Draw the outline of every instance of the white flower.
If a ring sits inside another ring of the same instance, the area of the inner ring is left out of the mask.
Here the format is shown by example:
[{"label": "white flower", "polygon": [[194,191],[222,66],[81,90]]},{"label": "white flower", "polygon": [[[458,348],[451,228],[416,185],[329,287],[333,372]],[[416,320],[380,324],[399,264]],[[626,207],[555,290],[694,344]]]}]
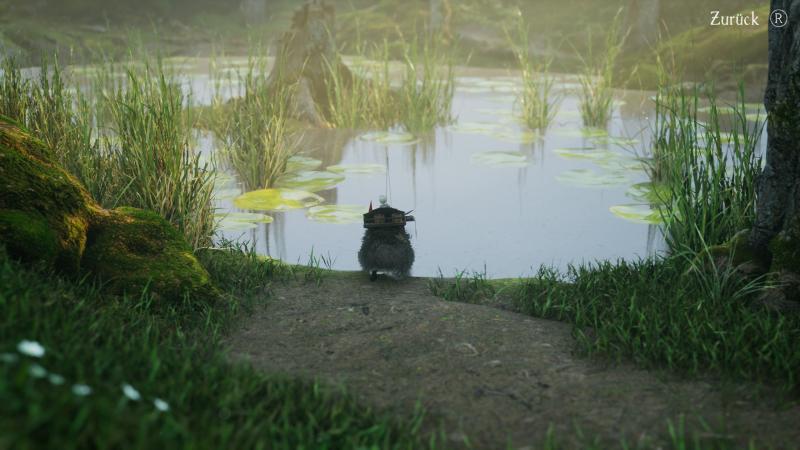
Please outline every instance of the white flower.
[{"label": "white flower", "polygon": [[47,372],[45,368],[38,364],[34,364],[29,367],[29,374],[35,378],[43,378],[47,376]]},{"label": "white flower", "polygon": [[10,353],[0,353],[0,362],[9,363],[14,363],[18,360],[18,356],[16,354]]},{"label": "white flower", "polygon": [[131,400],[136,401],[140,400],[141,396],[139,392],[132,386],[131,385],[126,383],[122,385],[122,389],[125,396]]},{"label": "white flower", "polygon": [[76,384],[72,386],[72,391],[74,395],[79,396],[87,396],[91,394],[92,390],[88,385],[82,384]]},{"label": "white flower", "polygon": [[20,353],[28,356],[40,358],[45,354],[45,350],[42,345],[35,341],[21,340],[18,345],[17,349]]},{"label": "white flower", "polygon": [[162,412],[167,412],[170,408],[169,404],[165,401],[159,398],[155,398],[153,402],[156,409]]},{"label": "white flower", "polygon": [[54,385],[60,385],[64,384],[65,380],[61,375],[55,374],[50,374],[48,377],[49,382]]}]

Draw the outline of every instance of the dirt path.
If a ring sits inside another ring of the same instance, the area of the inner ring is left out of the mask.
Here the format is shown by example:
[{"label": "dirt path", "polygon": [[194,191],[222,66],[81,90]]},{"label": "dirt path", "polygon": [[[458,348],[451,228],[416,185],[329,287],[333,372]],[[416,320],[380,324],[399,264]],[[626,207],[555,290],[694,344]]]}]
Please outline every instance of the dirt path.
[{"label": "dirt path", "polygon": [[363,275],[339,274],[326,278],[318,288],[314,283],[275,285],[276,300],[252,313],[228,340],[234,358],[248,360],[263,370],[341,383],[365,402],[407,415],[419,399],[437,421],[443,423],[450,443],[459,446],[466,436],[474,448],[501,449],[510,443],[517,449],[539,448],[551,423],[557,438],[569,448],[580,448],[586,441],[576,436],[576,426],[587,436],[599,436],[606,449],[624,437],[628,443],[664,442],[667,420],[686,414],[688,428],[702,416],[718,435],[706,433],[705,438],[744,441],[752,437],[778,448],[800,448],[800,405],[771,408],[766,400],[747,399],[752,391],[744,386],[719,387],[703,381],[680,381],[625,365],[608,367],[597,361],[573,355],[574,345],[568,324],[538,319],[486,306],[447,302],[431,295],[425,279],[369,282]]}]

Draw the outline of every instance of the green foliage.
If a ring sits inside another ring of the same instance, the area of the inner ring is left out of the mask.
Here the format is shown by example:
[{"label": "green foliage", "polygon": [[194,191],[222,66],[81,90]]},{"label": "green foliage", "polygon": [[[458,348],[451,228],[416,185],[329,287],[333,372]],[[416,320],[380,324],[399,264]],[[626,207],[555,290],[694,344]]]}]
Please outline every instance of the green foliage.
[{"label": "green foliage", "polygon": [[755,217],[756,195],[755,183],[761,169],[761,158],[757,150],[764,124],[763,120],[748,123],[742,87],[738,103],[730,106],[730,114],[721,115],[714,95],[707,95],[707,121],[701,122],[698,118],[699,91],[687,92],[681,87],[664,87],[657,94],[652,158],[649,164],[650,179],[664,183],[669,191],[666,199],[661,199],[670,207],[662,209],[669,248],[673,251],[691,250],[698,253],[707,246],[723,244],[741,230],[750,227]]},{"label": "green foliage", "polygon": [[122,204],[156,211],[178,227],[193,247],[207,245],[213,230],[213,212],[211,208],[212,172],[193,149],[191,132],[192,119],[184,106],[189,102],[175,78],[160,65],[126,66],[123,78],[114,78],[119,68],[111,65],[98,65],[95,77],[90,80],[94,96],[88,97],[77,91],[73,93],[62,79],[59,65],[45,66],[38,80],[25,80],[13,60],[5,60],[0,82],[0,112],[18,121],[44,142],[58,161],[84,185],[98,203],[109,209]]},{"label": "green foliage", "polygon": [[622,49],[626,35],[621,32],[622,9],[620,10],[609,27],[605,37],[604,53],[598,56],[594,52],[591,35],[589,35],[588,56],[587,60],[582,57],[583,69],[579,76],[579,82],[581,86],[580,94],[580,111],[584,126],[605,128],[611,116],[612,110],[614,74],[615,63]]},{"label": "green foliage", "polygon": [[278,179],[285,173],[289,158],[297,152],[298,144],[288,130],[290,88],[270,86],[266,70],[266,63],[264,59],[250,58],[246,74],[239,76],[244,88],[241,96],[227,105],[222,104],[219,93],[215,96],[212,112],[215,116],[211,121],[216,138],[221,142],[225,161],[237,174],[248,191],[274,187]]},{"label": "green foliage", "polygon": [[430,279],[428,285],[433,294],[449,301],[455,301],[469,303],[481,303],[494,298],[496,291],[495,287],[490,283],[485,272],[476,272],[469,276],[464,272],[458,272],[453,279],[444,278],[444,275],[440,272],[439,277]]},{"label": "green foliage", "polygon": [[517,19],[517,27],[514,33],[506,32],[513,49],[522,72],[522,91],[518,101],[521,108],[522,117],[525,123],[530,129],[545,132],[557,114],[560,98],[553,95],[552,90],[555,80],[553,76],[548,72],[552,61],[552,57],[548,57],[535,61],[531,56],[529,25],[525,21],[520,13]]},{"label": "green foliage", "polygon": [[[190,449],[257,448],[285,449],[310,448],[429,448],[419,429],[421,414],[402,422],[377,413],[353,400],[350,396],[318,384],[264,374],[248,366],[232,364],[222,349],[222,333],[241,308],[238,302],[209,304],[201,301],[154,303],[146,294],[139,298],[117,299],[105,297],[92,285],[76,286],[53,275],[23,270],[0,253],[0,440],[0,446],[18,449],[51,448],[181,448]],[[24,339],[41,343],[46,353],[39,358],[18,353],[15,347]],[[209,266],[213,279],[225,280],[228,267],[219,261]],[[234,267],[250,267],[247,272],[257,278],[263,269],[251,266],[258,263],[244,256]],[[235,249],[225,254],[225,263],[241,257]],[[122,391],[127,383],[139,394],[128,397]],[[206,261],[219,257],[217,252],[204,256]],[[240,287],[247,291],[256,286],[252,282]],[[92,391],[88,392],[77,385],[87,385]],[[270,280],[261,278],[262,287]],[[221,288],[237,290],[236,285]]]},{"label": "green foliage", "polygon": [[646,367],[662,367],[694,374],[712,372],[733,378],[766,381],[797,390],[800,367],[800,351],[795,343],[800,336],[800,318],[793,316],[777,316],[762,309],[751,308],[749,302],[764,285],[762,280],[746,280],[736,274],[732,267],[718,268],[711,261],[695,260],[693,254],[682,254],[663,260],[648,260],[637,262],[600,263],[582,266],[570,266],[565,275],[544,267],[534,278],[523,280],[514,297],[515,306],[522,312],[536,316],[572,322],[575,327],[575,335],[582,349],[589,353],[597,353],[617,358],[629,358]]}]

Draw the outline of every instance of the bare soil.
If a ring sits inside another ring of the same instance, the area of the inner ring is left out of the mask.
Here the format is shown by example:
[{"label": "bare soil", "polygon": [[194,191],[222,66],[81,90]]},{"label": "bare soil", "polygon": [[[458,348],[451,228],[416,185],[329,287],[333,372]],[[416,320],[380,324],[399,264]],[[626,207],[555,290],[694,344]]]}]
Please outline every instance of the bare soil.
[{"label": "bare soil", "polygon": [[[273,286],[274,300],[254,310],[228,338],[232,359],[249,361],[256,367],[272,373],[283,373],[341,386],[369,405],[408,417],[418,401],[427,409],[430,429],[440,428],[451,447],[540,449],[550,425],[563,448],[582,448],[596,438],[600,448],[617,448],[622,438],[630,445],[660,446],[668,441],[667,420],[677,423],[680,416],[686,417],[686,427],[706,441],[724,441],[744,445],[752,439],[773,448],[800,449],[800,407],[796,402],[778,401],[770,393],[758,392],[753,386],[724,384],[709,380],[683,380],[658,372],[645,371],[627,363],[617,364],[577,355],[569,324],[533,318],[490,306],[448,302],[432,295],[425,279],[369,281],[365,274],[339,273],[327,276],[319,286],[313,282],[289,282]],[[701,419],[713,430],[704,430]]]}]

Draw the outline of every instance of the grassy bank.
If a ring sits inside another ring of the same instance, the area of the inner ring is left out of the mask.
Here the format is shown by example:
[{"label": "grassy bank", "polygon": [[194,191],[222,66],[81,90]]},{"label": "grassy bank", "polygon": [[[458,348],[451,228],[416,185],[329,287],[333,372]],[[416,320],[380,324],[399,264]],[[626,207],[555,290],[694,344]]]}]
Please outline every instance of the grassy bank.
[{"label": "grassy bank", "polygon": [[276,278],[276,265],[242,252],[218,250],[201,253],[201,258],[219,286],[232,295],[213,304],[188,300],[174,307],[153,303],[145,292],[138,298],[115,298],[104,295],[101,288],[86,282],[76,284],[49,273],[23,268],[0,254],[0,448],[210,448],[425,448],[429,445],[418,431],[421,415],[397,421],[354,402],[348,395],[316,384],[264,374],[242,365],[233,365],[224,358],[222,336],[239,312],[265,301],[261,290]]}]

